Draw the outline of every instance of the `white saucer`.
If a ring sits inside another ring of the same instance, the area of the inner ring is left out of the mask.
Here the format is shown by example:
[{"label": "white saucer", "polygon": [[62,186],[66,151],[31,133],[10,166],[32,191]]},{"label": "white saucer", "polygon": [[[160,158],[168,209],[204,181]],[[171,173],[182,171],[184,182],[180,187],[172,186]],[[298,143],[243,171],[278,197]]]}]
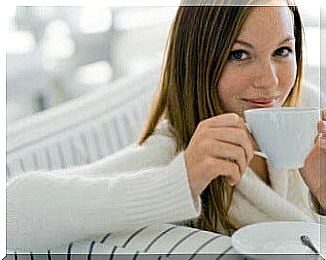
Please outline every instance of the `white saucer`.
[{"label": "white saucer", "polygon": [[301,235],[308,235],[315,246],[325,258],[326,252],[326,225],[321,225],[316,223],[294,222],[265,222],[263,223],[259,223],[246,226],[236,231],[232,236],[232,243],[235,249],[240,253],[245,255],[266,254],[313,254],[313,252],[307,247],[302,244],[300,238]]}]

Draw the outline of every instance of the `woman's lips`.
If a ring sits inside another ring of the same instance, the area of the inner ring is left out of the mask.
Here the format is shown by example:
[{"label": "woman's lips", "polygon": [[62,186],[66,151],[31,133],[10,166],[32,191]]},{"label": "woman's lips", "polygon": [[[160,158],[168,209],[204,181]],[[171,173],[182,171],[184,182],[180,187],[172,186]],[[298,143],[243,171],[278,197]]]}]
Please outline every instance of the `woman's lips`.
[{"label": "woman's lips", "polygon": [[274,103],[275,103],[275,99],[273,98],[254,98],[250,99],[241,99],[250,105],[250,107],[257,108],[262,108],[273,107]]}]

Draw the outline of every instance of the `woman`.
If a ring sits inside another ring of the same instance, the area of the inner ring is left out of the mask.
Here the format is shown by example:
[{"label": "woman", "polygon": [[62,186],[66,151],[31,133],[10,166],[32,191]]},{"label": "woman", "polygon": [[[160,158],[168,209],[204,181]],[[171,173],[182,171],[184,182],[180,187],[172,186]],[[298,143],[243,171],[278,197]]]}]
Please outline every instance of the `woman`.
[{"label": "woman", "polygon": [[[227,214],[230,207],[234,190],[233,186],[238,182],[248,165],[265,184],[270,185],[268,169],[265,159],[253,156],[254,144],[245,130],[244,122],[237,115],[242,117],[245,109],[260,107],[297,106],[301,89],[302,63],[302,24],[296,8],[292,7],[262,7],[252,10],[244,8],[223,8],[223,12],[204,7],[179,9],[170,40],[160,93],[147,127],[140,143],[144,142],[153,131],[163,113],[171,124],[177,144],[177,151],[185,150],[185,161],[192,191],[195,197],[202,193],[204,208],[196,226],[213,231],[221,229],[220,224],[227,230],[236,228]],[[320,153],[320,146],[317,145],[307,159],[305,170],[302,170],[302,176],[319,201],[322,199],[320,192],[321,182],[314,183],[315,179],[320,181],[320,163],[317,158]],[[225,178],[215,178],[224,175],[228,176],[228,184]],[[202,36],[201,41],[194,39],[198,35]],[[227,32],[231,27],[233,32]],[[202,179],[206,176],[207,180]]]},{"label": "woman", "polygon": [[[254,156],[253,151],[258,148],[244,127],[243,111],[248,108],[274,106],[296,106],[300,98],[302,67],[302,25],[297,8],[293,6],[271,7],[181,6],[178,10],[170,33],[160,89],[147,124],[138,144],[90,165],[50,172],[33,172],[16,177],[7,184],[7,234],[8,248],[39,248],[52,247],[110,232],[116,232],[159,222],[176,222],[188,220],[185,224],[212,231],[230,234],[236,229],[246,224],[273,220],[318,221],[323,218],[311,204],[309,192],[313,195],[316,206],[326,209],[325,194],[320,187],[325,184],[325,175],[320,174],[325,167],[325,136],[319,135],[313,149],[306,159],[304,169],[287,172],[276,171],[263,159]],[[325,121],[319,124],[320,133],[326,133]],[[322,162],[318,155],[322,152]]]}]

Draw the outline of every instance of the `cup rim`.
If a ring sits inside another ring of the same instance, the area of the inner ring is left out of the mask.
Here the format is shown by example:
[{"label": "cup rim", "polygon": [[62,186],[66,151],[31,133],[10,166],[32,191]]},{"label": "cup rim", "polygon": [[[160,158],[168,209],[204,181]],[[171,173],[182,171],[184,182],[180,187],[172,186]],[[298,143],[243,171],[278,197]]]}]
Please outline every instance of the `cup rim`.
[{"label": "cup rim", "polygon": [[274,113],[279,111],[286,112],[315,112],[320,110],[320,108],[316,107],[273,107],[269,108],[262,108],[248,109],[244,111],[245,114],[249,114],[261,111],[263,111],[267,113]]}]

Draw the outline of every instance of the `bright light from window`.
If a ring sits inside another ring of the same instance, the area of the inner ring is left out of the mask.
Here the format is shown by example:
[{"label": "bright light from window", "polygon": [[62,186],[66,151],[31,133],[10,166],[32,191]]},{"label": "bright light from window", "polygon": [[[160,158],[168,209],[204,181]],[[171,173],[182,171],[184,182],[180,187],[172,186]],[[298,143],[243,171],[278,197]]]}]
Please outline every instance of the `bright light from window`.
[{"label": "bright light from window", "polygon": [[47,38],[54,37],[59,37],[63,36],[70,35],[70,30],[68,25],[65,21],[61,20],[55,20],[48,24],[45,30],[45,37],[49,37]]},{"label": "bright light from window", "polygon": [[302,14],[304,21],[306,24],[317,23],[319,24],[320,11],[321,5],[322,0],[309,0],[311,1],[305,0],[295,0],[295,3],[298,5],[300,13]]},{"label": "bright light from window", "polygon": [[81,32],[86,33],[95,33],[104,32],[108,30],[109,30],[112,25],[112,13],[110,8],[98,8],[82,7],[79,19],[79,24]]},{"label": "bright light from window", "polygon": [[9,31],[13,31],[16,30],[15,15],[16,17],[16,6],[9,6],[11,5],[7,6],[6,11],[8,16],[9,22]]},{"label": "bright light from window", "polygon": [[69,38],[53,38],[46,40],[42,43],[41,48],[43,55],[49,57],[47,58],[62,59],[68,58],[74,53],[75,47],[75,45],[73,41]]},{"label": "bright light from window", "polygon": [[74,41],[70,38],[70,30],[68,26],[64,21],[57,20],[50,23],[47,27],[45,31],[45,35],[42,41],[41,45],[41,49],[43,54],[46,58],[59,59],[65,59],[70,57],[74,53],[75,49],[75,45]]},{"label": "bright light from window", "polygon": [[135,75],[136,74],[140,74],[149,69],[152,68],[153,64],[162,59],[164,53],[160,51],[161,52],[158,52],[149,57],[147,56],[139,56],[132,59],[128,62],[128,70],[129,70],[131,74]]},{"label": "bright light from window", "polygon": [[18,54],[22,54],[30,52],[34,49],[35,45],[35,40],[33,36],[30,32],[26,31],[15,31],[9,33],[8,43],[7,50],[8,53]]},{"label": "bright light from window", "polygon": [[171,22],[175,15],[177,8],[175,7],[166,7],[150,8],[133,8],[127,9],[122,11],[116,15],[115,20],[114,27],[115,25],[115,30],[130,30],[153,25],[166,22]]},{"label": "bright light from window", "polygon": [[6,10],[8,13],[8,17],[13,18],[11,17],[15,17],[16,13],[16,6],[14,5],[8,5],[6,9]]},{"label": "bright light from window", "polygon": [[94,85],[99,84],[104,84],[110,81],[112,77],[113,73],[111,65],[106,61],[100,61],[98,62],[97,62],[80,67],[76,72],[75,77],[78,82],[82,84]]}]

